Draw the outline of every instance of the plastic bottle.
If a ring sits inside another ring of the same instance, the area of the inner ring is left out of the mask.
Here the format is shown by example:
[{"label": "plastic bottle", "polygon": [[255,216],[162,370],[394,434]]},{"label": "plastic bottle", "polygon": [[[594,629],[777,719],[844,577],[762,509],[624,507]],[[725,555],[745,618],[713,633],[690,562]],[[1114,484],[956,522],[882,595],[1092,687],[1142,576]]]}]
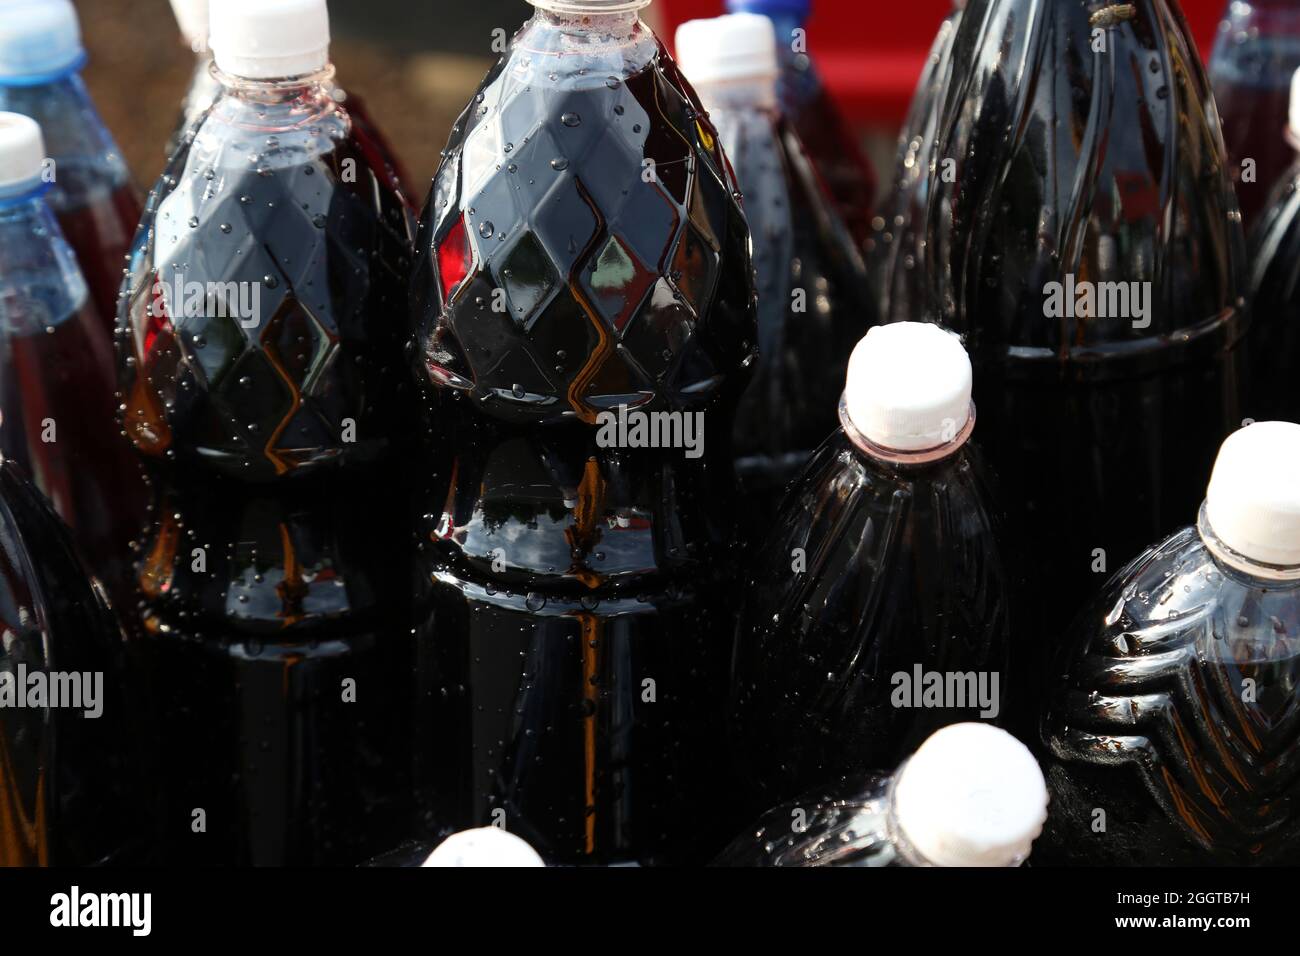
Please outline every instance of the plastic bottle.
[{"label": "plastic bottle", "polygon": [[893,184],[872,223],[873,235],[867,246],[869,271],[874,285],[879,291],[882,317],[887,321],[914,321],[934,313],[925,268],[926,222],[933,149],[946,94],[952,81],[953,45],[966,0],[953,0],[953,10],[940,26],[899,136]]},{"label": "plastic bottle", "polygon": [[417,770],[423,808],[437,833],[497,823],[529,840],[548,863],[625,863],[710,855],[717,833],[716,750],[706,737],[721,717],[731,603],[736,485],[730,449],[735,404],[754,360],[757,333],[748,230],[716,131],[663,46],[637,15],[648,0],[543,0],[455,126],[422,220],[414,295],[420,358],[430,383],[432,447],[450,449],[453,460],[430,478],[420,536],[417,647],[421,713]]},{"label": "plastic bottle", "polygon": [[784,114],[791,119],[815,166],[838,203],[843,217],[861,250],[870,239],[872,211],[877,185],[876,173],[853,131],[840,112],[822,81],[808,52],[808,24],[813,8],[812,0],[727,0],[726,8],[729,13],[752,13],[770,17],[776,27],[782,70],[779,87]]},{"label": "plastic bottle", "polygon": [[1199,500],[1198,476],[1207,473],[1221,439],[1243,421],[1240,390],[1245,374],[1244,242],[1216,115],[1196,49],[1183,19],[1166,0],[1147,0],[1098,8],[1081,0],[968,2],[955,38],[951,86],[936,136],[925,229],[926,281],[942,322],[965,336],[975,367],[983,441],[1013,514],[1030,578],[1026,604],[1026,690],[1037,689],[1044,659],[1031,659],[1094,592],[1119,561],[1173,530]]},{"label": "plastic bottle", "polygon": [[213,72],[213,58],[208,44],[209,0],[170,0],[182,38],[195,56],[195,65],[190,84],[182,102],[180,115],[175,129],[166,146],[166,154],[169,159],[182,141],[185,135],[206,110],[214,103],[221,93],[221,84]]},{"label": "plastic bottle", "polygon": [[1291,772],[1297,753],[1294,720],[1298,703],[1300,592],[1300,424],[1261,421],[1237,431],[1222,445],[1197,522],[1144,551],[1116,575],[1076,622],[1058,668],[1057,686],[1043,724],[1051,761],[1046,765],[1056,811],[1041,844],[1052,862],[1135,865],[1233,865],[1294,863],[1300,850],[1299,785]]},{"label": "plastic bottle", "polygon": [[968,441],[975,426],[970,361],[956,336],[928,323],[898,323],[871,329],[853,353],[840,414],[843,428],[827,440],[791,490],[768,538],[748,570],[732,676],[732,731],[746,786],[765,807],[819,786],[899,762],[938,727],[961,720],[1003,720],[1008,698],[1011,587],[998,516],[978,451]]},{"label": "plastic bottle", "polygon": [[150,795],[140,784],[147,779],[137,743],[143,737],[132,708],[136,697],[127,682],[122,635],[93,579],[77,556],[68,531],[11,459],[0,461],[0,612],[5,639],[0,642],[0,866],[47,866],[76,867],[111,864],[139,864],[150,859],[149,827]]},{"label": "plastic bottle", "polygon": [[48,200],[81,266],[97,312],[105,329],[114,329],[125,262],[141,212],[139,197],[122,155],[98,113],[79,74],[86,60],[76,13],[69,0],[6,0],[0,20],[0,109],[30,116],[40,124],[53,165],[49,171],[52,186]]},{"label": "plastic bottle", "polygon": [[[221,83],[213,72],[213,58],[208,45],[209,21],[209,0],[171,0],[181,33],[196,56],[195,71],[183,102],[179,121],[167,145],[167,156],[171,156],[201,115],[215,102],[221,91]],[[346,109],[352,122],[353,133],[372,167],[388,175],[391,186],[405,193],[403,183],[411,182],[388,140],[370,115],[361,97],[346,91],[330,78],[329,93],[338,104]]]},{"label": "plastic bottle", "polygon": [[737,468],[750,501],[750,524],[766,530],[775,513],[783,488],[837,424],[834,411],[852,348],[874,321],[875,308],[861,256],[794,128],[779,111],[775,86],[779,71],[774,28],[768,18],[753,14],[736,14],[710,20],[689,21],[677,30],[676,45],[680,67],[696,87],[740,183],[754,240],[754,256],[759,294],[759,363],[755,378],[741,402],[735,436]]},{"label": "plastic bottle", "polygon": [[1251,365],[1249,415],[1258,420],[1300,420],[1300,385],[1293,370],[1296,356],[1300,354],[1300,328],[1296,328],[1300,312],[1300,288],[1297,284],[1297,263],[1300,259],[1300,167],[1295,150],[1300,149],[1300,69],[1293,77],[1290,129],[1285,136],[1293,163],[1276,189],[1269,205],[1262,210],[1250,242],[1250,297],[1257,327],[1251,341]]},{"label": "plastic bottle", "polygon": [[1029,750],[1007,732],[985,724],[959,723],[937,730],[893,773],[878,773],[850,779],[765,814],[751,830],[739,837],[715,863],[722,866],[979,867],[1014,867],[1024,863],[1047,818],[1048,793],[1042,773]]},{"label": "plastic bottle", "polygon": [[[405,354],[409,224],[405,203],[330,94],[329,25],[324,0],[224,0],[212,9],[212,45],[224,92],[178,150],[152,194],[131,269],[120,360],[125,428],[156,477],[153,527],[140,548],[137,665],[154,689],[158,747],[168,766],[164,851],[170,861],[248,864],[360,863],[410,831],[404,808],[410,795],[409,495],[399,463],[407,453],[415,405]],[[206,831],[194,829],[194,808],[206,812]]]},{"label": "plastic bottle", "polygon": [[[1290,0],[1233,0],[1227,4],[1209,63],[1209,75],[1222,124],[1227,156],[1248,236],[1268,203],[1270,194],[1293,162],[1293,151],[1283,137],[1287,126],[1291,78],[1300,65],[1300,8]],[[1243,161],[1253,161],[1247,174]]]},{"label": "plastic bottle", "polygon": [[141,527],[145,498],[143,478],[114,419],[115,388],[112,346],[92,307],[83,275],[47,201],[51,193],[45,147],[36,121],[18,114],[0,113],[0,454],[20,464],[72,529],[85,560],[114,592],[130,578],[130,543]]}]

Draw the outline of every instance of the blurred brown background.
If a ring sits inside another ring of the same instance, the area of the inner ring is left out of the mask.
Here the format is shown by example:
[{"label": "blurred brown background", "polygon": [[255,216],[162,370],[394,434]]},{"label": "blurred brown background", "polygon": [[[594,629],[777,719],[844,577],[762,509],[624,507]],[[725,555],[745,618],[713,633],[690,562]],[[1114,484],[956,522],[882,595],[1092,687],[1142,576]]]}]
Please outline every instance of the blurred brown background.
[{"label": "blurred brown background", "polygon": [[[492,63],[492,30],[501,27],[511,36],[532,9],[522,0],[330,0],[334,59],[342,87],[361,95],[410,172],[412,199],[422,203],[452,125]],[[178,116],[180,102],[193,70],[194,55],[180,37],[168,0],[74,0],[81,17],[83,34],[90,60],[84,75],[97,104],[143,188],[151,185],[163,166],[165,145]]]}]

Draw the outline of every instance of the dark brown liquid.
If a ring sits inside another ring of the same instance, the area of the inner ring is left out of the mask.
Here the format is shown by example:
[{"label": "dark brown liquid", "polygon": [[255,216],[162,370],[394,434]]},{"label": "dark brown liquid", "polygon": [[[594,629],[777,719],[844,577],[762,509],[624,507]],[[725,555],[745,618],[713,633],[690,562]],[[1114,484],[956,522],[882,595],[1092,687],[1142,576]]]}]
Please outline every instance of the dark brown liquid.
[{"label": "dark brown liquid", "polygon": [[97,317],[89,306],[42,331],[0,339],[0,408],[5,416],[0,429],[0,451],[30,475],[69,526],[87,562],[118,597],[130,576],[130,544],[141,530],[146,496],[143,476],[115,419],[112,347]]},{"label": "dark brown liquid", "polygon": [[74,250],[89,288],[93,305],[105,328],[111,332],[116,326],[119,296],[123,283],[129,250],[142,212],[141,204],[133,186],[124,185],[100,201],[59,213],[58,220],[65,237]]}]

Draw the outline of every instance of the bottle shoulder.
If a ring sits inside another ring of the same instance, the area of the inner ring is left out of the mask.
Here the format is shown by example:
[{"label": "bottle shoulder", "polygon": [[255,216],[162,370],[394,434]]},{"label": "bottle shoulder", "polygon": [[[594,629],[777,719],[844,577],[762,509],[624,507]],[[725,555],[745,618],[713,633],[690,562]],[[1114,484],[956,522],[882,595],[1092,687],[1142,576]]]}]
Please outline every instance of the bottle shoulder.
[{"label": "bottle shoulder", "polygon": [[0,211],[0,275],[3,279],[3,288],[0,292],[0,323],[6,336],[39,334],[74,316],[87,302],[88,288],[73,250],[67,242],[52,211],[42,197]]}]

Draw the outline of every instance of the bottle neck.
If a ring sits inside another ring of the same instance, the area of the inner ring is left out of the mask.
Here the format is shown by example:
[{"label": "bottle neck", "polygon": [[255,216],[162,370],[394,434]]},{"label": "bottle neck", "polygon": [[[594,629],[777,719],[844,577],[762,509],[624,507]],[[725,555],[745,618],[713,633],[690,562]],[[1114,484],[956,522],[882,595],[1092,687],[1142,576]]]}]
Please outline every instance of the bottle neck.
[{"label": "bottle neck", "polygon": [[335,72],[332,66],[311,74],[289,78],[265,80],[233,76],[213,66],[212,73],[221,86],[221,92],[212,114],[227,124],[246,129],[280,131],[296,128],[316,122],[336,109],[337,104],[331,93]]},{"label": "bottle neck", "polygon": [[44,182],[34,183],[29,182],[8,187],[0,187],[0,219],[7,223],[37,219],[47,215],[52,216],[43,198],[50,189],[52,185]]},{"label": "bottle neck", "polygon": [[1278,582],[1300,584],[1300,566],[1290,566],[1272,565],[1256,561],[1228,546],[1214,531],[1208,519],[1208,506],[1203,503],[1198,516],[1197,529],[1199,536],[1215,562],[1224,573],[1234,577],[1245,578],[1247,583],[1276,586]]},{"label": "bottle neck", "polygon": [[594,38],[614,39],[631,37],[638,28],[646,29],[637,9],[609,11],[602,10],[597,4],[591,11],[583,12],[578,9],[582,4],[561,5],[555,9],[539,6],[535,9],[533,23],[579,36],[588,35]]},{"label": "bottle neck", "polygon": [[857,451],[871,463],[886,467],[923,468],[943,463],[954,458],[968,442],[974,430],[976,418],[975,405],[971,403],[969,416],[964,426],[953,434],[951,440],[932,448],[910,451],[886,448],[873,442],[857,428],[848,413],[846,402],[842,397],[839,408],[839,416],[842,429]]},{"label": "bottle neck", "polygon": [[695,88],[705,108],[710,111],[776,110],[778,104],[777,87],[770,77],[758,77],[716,82],[696,83]]}]

